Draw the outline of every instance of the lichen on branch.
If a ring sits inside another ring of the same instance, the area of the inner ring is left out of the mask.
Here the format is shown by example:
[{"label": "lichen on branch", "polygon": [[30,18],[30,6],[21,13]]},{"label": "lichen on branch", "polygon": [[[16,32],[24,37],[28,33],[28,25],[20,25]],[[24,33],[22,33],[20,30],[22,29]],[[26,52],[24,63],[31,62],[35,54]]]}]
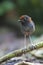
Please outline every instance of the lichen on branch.
[{"label": "lichen on branch", "polygon": [[0,64],[14,57],[17,57],[22,55],[23,53],[26,54],[26,53],[36,49],[42,48],[43,46],[43,42],[41,43],[37,43],[39,44],[32,45],[27,48],[16,50],[15,50],[10,53],[9,53],[6,55],[0,58]]}]

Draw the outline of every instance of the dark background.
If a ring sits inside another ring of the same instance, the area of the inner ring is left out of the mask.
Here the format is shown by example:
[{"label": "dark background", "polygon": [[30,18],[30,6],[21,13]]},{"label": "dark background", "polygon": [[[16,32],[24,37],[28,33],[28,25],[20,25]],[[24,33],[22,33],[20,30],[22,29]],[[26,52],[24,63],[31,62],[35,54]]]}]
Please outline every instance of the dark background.
[{"label": "dark background", "polygon": [[20,37],[21,35],[22,37],[22,35],[19,22],[18,21],[18,20],[20,16],[25,14],[31,16],[33,20],[34,21],[36,26],[36,30],[34,34],[37,36],[41,35],[42,33],[43,35],[43,0],[0,0],[0,28],[2,28],[3,30],[1,31],[5,30],[3,28],[3,27],[7,29],[8,27],[9,31],[12,31],[18,33],[16,35]]}]

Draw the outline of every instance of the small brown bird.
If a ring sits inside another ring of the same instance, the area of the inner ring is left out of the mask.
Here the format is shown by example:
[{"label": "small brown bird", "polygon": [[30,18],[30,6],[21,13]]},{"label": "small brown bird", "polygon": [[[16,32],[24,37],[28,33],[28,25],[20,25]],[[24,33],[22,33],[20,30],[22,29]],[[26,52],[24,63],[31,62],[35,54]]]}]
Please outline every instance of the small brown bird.
[{"label": "small brown bird", "polygon": [[26,15],[23,15],[21,16],[19,21],[21,22],[22,26],[22,31],[26,37],[27,36],[30,37],[30,36],[35,30],[35,25],[30,16]]},{"label": "small brown bird", "polygon": [[[35,30],[35,25],[30,16],[26,15],[23,15],[21,16],[19,21],[21,22],[21,28],[23,33],[25,37],[24,45],[26,49],[29,45],[29,43],[32,44],[33,44],[31,40],[30,34],[31,35]],[[28,38],[28,44],[27,41],[27,37]],[[27,54],[27,56],[28,56],[28,55]]]}]

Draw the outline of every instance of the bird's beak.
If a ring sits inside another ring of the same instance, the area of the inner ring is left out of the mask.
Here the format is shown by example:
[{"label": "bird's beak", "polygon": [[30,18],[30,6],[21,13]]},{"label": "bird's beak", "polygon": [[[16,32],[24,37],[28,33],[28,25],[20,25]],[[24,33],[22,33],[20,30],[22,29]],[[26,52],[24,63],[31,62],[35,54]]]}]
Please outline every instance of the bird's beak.
[{"label": "bird's beak", "polygon": [[21,20],[18,20],[18,22],[21,22]]}]

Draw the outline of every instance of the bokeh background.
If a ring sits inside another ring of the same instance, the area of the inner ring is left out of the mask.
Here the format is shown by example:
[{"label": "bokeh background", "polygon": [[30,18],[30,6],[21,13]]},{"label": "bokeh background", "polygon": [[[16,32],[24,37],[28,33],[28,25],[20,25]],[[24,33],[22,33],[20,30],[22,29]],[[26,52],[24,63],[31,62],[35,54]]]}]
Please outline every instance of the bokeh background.
[{"label": "bokeh background", "polygon": [[1,56],[15,49],[15,50],[19,48],[21,48],[21,45],[23,48],[23,45],[24,41],[22,40],[24,40],[23,35],[21,31],[20,24],[18,21],[18,20],[20,16],[26,14],[24,15],[28,15],[33,18],[31,19],[34,21],[36,28],[35,32],[33,33],[32,38],[34,40],[39,37],[41,38],[37,40],[39,40],[42,39],[43,41],[43,0],[0,0],[0,53],[1,51],[0,56]]}]

